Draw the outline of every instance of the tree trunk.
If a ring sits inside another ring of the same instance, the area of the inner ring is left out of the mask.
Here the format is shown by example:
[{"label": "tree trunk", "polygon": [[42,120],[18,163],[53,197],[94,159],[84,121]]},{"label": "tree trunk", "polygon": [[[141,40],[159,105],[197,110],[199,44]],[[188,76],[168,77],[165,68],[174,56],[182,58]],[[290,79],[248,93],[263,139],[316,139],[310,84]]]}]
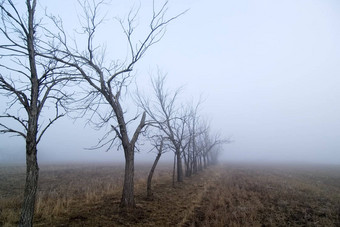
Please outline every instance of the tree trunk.
[{"label": "tree trunk", "polygon": [[124,180],[123,191],[120,206],[123,208],[134,208],[135,206],[134,193],[134,149],[130,147],[129,147],[125,153],[125,171]]},{"label": "tree trunk", "polygon": [[173,169],[172,184],[173,187],[175,187],[175,177],[176,163],[176,152],[174,156]]},{"label": "tree trunk", "polygon": [[187,162],[188,164],[188,159],[186,153],[187,152],[183,152],[184,164],[185,170],[184,168],[185,176],[188,177],[188,167]]},{"label": "tree trunk", "polygon": [[198,170],[201,171],[202,169],[202,157],[200,154],[198,161],[199,159]]},{"label": "tree trunk", "polygon": [[189,160],[186,160],[185,163],[185,175],[186,177],[190,177],[191,176],[190,171],[190,164]]},{"label": "tree trunk", "polygon": [[176,153],[177,157],[177,182],[183,182],[183,173],[182,162],[180,150],[179,148],[176,152],[177,154]]},{"label": "tree trunk", "polygon": [[113,102],[111,99],[111,105],[113,108],[117,118],[118,123],[119,123],[121,138],[122,145],[124,149],[125,161],[125,170],[123,187],[123,191],[121,200],[120,207],[130,209],[135,207],[134,192],[134,154],[135,144],[138,138],[141,131],[145,124],[146,113],[144,112],[141,119],[139,124],[134,133],[133,137],[130,142],[127,131],[127,125],[124,119],[124,113],[119,102]]},{"label": "tree trunk", "polygon": [[24,195],[24,199],[23,203],[20,217],[19,226],[27,227],[33,225],[33,221],[36,195],[38,183],[39,169],[37,160],[37,156],[36,141],[27,141],[26,144],[27,153],[26,156],[26,178]]},{"label": "tree trunk", "polygon": [[195,153],[193,160],[193,173],[196,174],[198,170],[198,162],[196,154]]},{"label": "tree trunk", "polygon": [[31,82],[31,90],[30,105],[26,107],[26,109],[28,116],[28,124],[26,136],[26,178],[24,195],[24,199],[20,217],[19,226],[32,226],[33,222],[35,203],[38,181],[39,169],[37,159],[37,140],[38,126],[39,110],[38,106],[39,88],[39,84],[37,75],[37,71],[35,59],[34,40],[35,40],[34,33],[34,22],[35,0],[31,9],[30,2],[31,1],[27,1],[28,13],[29,18],[28,21],[29,32],[27,36],[27,48],[29,60],[31,76],[30,80]]},{"label": "tree trunk", "polygon": [[[191,175],[190,162],[191,164],[191,152],[192,154],[191,150],[190,141],[189,141],[187,149],[187,155],[183,157],[185,157],[184,163],[185,161],[185,175],[186,177],[190,177]],[[184,153],[185,155],[185,152]]]},{"label": "tree trunk", "polygon": [[154,172],[155,169],[162,154],[162,148],[158,153],[154,162],[148,176],[147,183],[147,198],[150,199],[151,199],[153,194],[152,191],[151,185],[152,179]]},{"label": "tree trunk", "polygon": [[189,165],[189,171],[191,177],[193,173],[193,158],[191,158]]},{"label": "tree trunk", "polygon": [[207,168],[206,155],[203,155],[203,168],[206,169]]}]

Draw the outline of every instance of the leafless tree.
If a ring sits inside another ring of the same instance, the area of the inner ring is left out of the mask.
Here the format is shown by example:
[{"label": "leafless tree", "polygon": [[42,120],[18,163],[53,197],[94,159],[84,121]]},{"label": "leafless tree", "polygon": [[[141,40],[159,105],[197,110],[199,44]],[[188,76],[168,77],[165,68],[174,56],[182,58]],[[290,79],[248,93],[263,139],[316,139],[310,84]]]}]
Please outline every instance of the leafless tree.
[{"label": "leafless tree", "polygon": [[[104,22],[104,18],[99,17],[99,10],[106,4],[102,1],[97,1],[84,0],[81,4],[83,11],[82,31],[80,33],[85,37],[86,41],[83,47],[76,41],[70,42],[64,28],[61,20],[55,17],[51,17],[55,24],[59,29],[58,35],[54,34],[49,34],[62,45],[55,46],[54,43],[50,43],[50,50],[54,55],[54,59],[73,68],[81,75],[83,80],[87,85],[88,91],[82,101],[82,107],[83,113],[92,112],[92,116],[96,115],[100,119],[96,126],[101,128],[107,125],[111,125],[111,129],[100,141],[98,147],[108,146],[108,149],[117,144],[123,148],[125,157],[125,173],[122,197],[121,200],[121,207],[128,208],[133,208],[135,205],[134,192],[134,156],[136,147],[136,143],[145,125],[145,112],[130,119],[128,114],[123,106],[124,102],[123,94],[128,88],[133,77],[132,71],[135,66],[152,46],[161,40],[166,30],[166,26],[180,15],[167,19],[168,4],[167,0],[158,10],[154,3],[150,21],[148,28],[148,32],[144,38],[135,41],[135,33],[138,11],[131,10],[128,15],[126,20],[117,19],[126,38],[129,49],[129,56],[125,59],[107,59],[108,57],[95,41],[96,33],[98,29]],[[129,124],[138,120],[137,126],[132,130]],[[112,137],[111,132],[115,134]],[[129,133],[131,129],[133,133]]]},{"label": "leafless tree", "polygon": [[[175,139],[176,143],[172,143],[173,145],[173,150],[176,151],[176,155],[177,173],[177,181],[182,183],[183,179],[183,172],[182,161],[185,150],[188,145],[188,141],[187,139],[189,135],[188,136],[188,132],[186,129],[187,119],[188,121],[187,109],[182,106],[179,110],[179,111],[173,126],[173,130],[175,133]],[[178,144],[179,148],[180,149],[176,148],[175,144]]]},{"label": "leafless tree", "polygon": [[185,163],[186,176],[188,177],[197,172],[197,167],[196,163],[197,155],[198,152],[196,143],[198,136],[202,133],[205,128],[199,127],[200,125],[199,119],[200,120],[198,109],[202,102],[200,98],[199,103],[198,101],[196,105],[188,105],[189,107],[187,118],[186,126],[188,135],[186,138],[187,142],[185,143],[186,145],[186,149],[183,149],[183,155]]},{"label": "leafless tree", "polygon": [[147,199],[152,199],[153,195],[152,190],[152,180],[154,172],[160,159],[162,154],[166,152],[168,150],[167,147],[168,147],[166,143],[167,143],[166,139],[162,134],[162,132],[159,132],[149,137],[150,140],[154,150],[155,148],[157,152],[157,154],[152,166],[148,175],[147,182]]},{"label": "leafless tree", "polygon": [[158,71],[158,77],[152,80],[153,89],[154,93],[154,98],[150,99],[146,98],[141,95],[138,95],[138,101],[151,120],[150,121],[152,125],[162,131],[170,142],[176,159],[177,167],[177,181],[182,183],[183,179],[182,156],[182,144],[185,138],[185,129],[184,125],[186,121],[186,117],[183,113],[183,108],[177,102],[177,98],[180,92],[180,88],[172,92],[168,90],[164,87],[166,77],[160,74],[162,73]]},{"label": "leafless tree", "polygon": [[[64,105],[69,96],[63,89],[72,78],[71,70],[67,76],[64,72],[66,66],[50,59],[46,58],[46,43],[48,39],[45,35],[43,26],[41,26],[41,19],[36,18],[36,10],[37,0],[26,0],[26,8],[24,12],[18,10],[22,7],[9,0],[2,0],[0,3],[1,14],[0,29],[0,57],[1,61],[0,66],[0,90],[1,94],[8,98],[7,107],[2,115],[0,115],[0,132],[12,134],[24,138],[26,143],[26,178],[23,203],[20,217],[19,226],[32,226],[39,172],[37,156],[37,147],[43,136],[49,127],[57,120],[65,115]],[[50,118],[46,119],[45,116],[51,115],[53,108],[55,113]]]},{"label": "leafless tree", "polygon": [[204,130],[204,133],[202,133],[199,140],[200,146],[200,169],[205,168],[209,165],[212,164],[216,164],[218,157],[220,149],[219,148],[221,145],[230,143],[231,141],[228,137],[228,139],[221,138],[220,134],[216,133],[212,135],[211,134],[210,130],[208,125],[204,127],[208,130]]},{"label": "leafless tree", "polygon": [[220,134],[214,134],[214,136],[211,136],[210,125],[203,119],[199,117],[198,107],[201,103],[200,101],[196,106],[191,108],[191,110],[188,115],[188,119],[186,125],[188,133],[187,142],[187,149],[183,150],[183,154],[185,162],[186,172],[186,176],[191,176],[191,174],[196,174],[200,170],[202,170],[212,163],[211,159],[212,160],[217,161],[218,153],[219,149],[214,149],[221,145],[230,142],[230,139],[221,139]]}]

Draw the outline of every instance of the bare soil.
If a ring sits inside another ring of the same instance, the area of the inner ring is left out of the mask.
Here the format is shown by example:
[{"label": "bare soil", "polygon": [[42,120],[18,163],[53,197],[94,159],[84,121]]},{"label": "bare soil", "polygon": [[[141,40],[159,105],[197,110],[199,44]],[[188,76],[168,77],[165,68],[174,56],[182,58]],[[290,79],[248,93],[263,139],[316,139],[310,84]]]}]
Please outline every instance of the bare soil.
[{"label": "bare soil", "polygon": [[[249,165],[241,164],[225,164],[211,167],[190,178],[186,178],[183,183],[178,183],[172,188],[172,178],[171,165],[162,165],[156,169],[153,186],[154,196],[152,200],[146,200],[146,180],[150,165],[138,165],[136,169],[135,184],[136,206],[135,210],[121,210],[119,206],[123,175],[123,165],[87,165],[59,165],[41,166],[41,170],[35,220],[34,226],[340,226],[340,166]],[[21,205],[25,167],[4,166],[0,168],[0,226],[16,226]]]}]

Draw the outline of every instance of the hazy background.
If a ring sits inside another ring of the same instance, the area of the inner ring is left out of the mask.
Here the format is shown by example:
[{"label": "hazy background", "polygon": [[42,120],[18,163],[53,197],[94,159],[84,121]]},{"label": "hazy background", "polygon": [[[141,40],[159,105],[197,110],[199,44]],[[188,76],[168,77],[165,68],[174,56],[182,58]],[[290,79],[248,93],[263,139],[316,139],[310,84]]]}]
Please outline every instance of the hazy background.
[{"label": "hazy background", "polygon": [[[173,15],[189,8],[186,14],[169,25],[164,39],[152,48],[136,67],[138,85],[147,90],[149,83],[149,73],[158,67],[168,74],[168,86],[174,88],[184,85],[185,90],[180,98],[185,102],[198,98],[202,93],[205,100],[200,112],[209,119],[212,125],[212,130],[218,131],[226,137],[231,136],[234,142],[225,146],[221,160],[240,161],[297,162],[340,164],[340,0],[288,0],[276,1],[250,0],[234,1],[172,0],[169,4],[169,13]],[[39,162],[60,162],[123,161],[122,152],[115,149],[109,152],[102,150],[90,151],[83,148],[95,145],[104,132],[94,130],[90,127],[84,127],[84,120],[75,121],[65,117],[49,129],[38,148]],[[109,50],[108,54],[115,58],[115,50],[126,53],[126,44],[121,45],[122,33],[112,19],[115,16],[124,16],[132,5],[141,5],[140,28],[144,26],[151,13],[151,1],[121,1],[113,0],[108,9],[108,18],[102,38]],[[23,139],[0,135],[0,162],[25,162],[25,152]],[[75,1],[46,1],[41,1],[40,9],[46,6],[48,10],[64,18],[64,23],[70,28],[77,26],[76,11],[80,12]],[[154,155],[143,152],[135,158],[143,161],[153,159]],[[1,96],[2,110],[5,104]]]}]

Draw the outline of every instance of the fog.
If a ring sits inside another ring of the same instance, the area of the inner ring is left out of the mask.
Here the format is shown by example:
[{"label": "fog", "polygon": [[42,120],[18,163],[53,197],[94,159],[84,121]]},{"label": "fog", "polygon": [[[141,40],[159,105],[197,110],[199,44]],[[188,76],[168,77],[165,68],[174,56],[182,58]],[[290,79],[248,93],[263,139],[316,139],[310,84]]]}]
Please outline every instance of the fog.
[{"label": "fog", "polygon": [[[186,1],[174,0],[169,2],[169,13],[174,15],[189,8],[187,13],[170,24],[163,39],[149,50],[145,57],[135,66],[136,82],[146,93],[150,87],[150,73],[158,67],[168,75],[167,86],[174,89],[183,85],[182,102],[189,102],[202,96],[204,101],[201,107],[201,115],[210,120],[212,131],[217,131],[225,137],[231,138],[233,142],[224,146],[220,159],[228,161],[311,163],[340,164],[340,12],[340,1],[318,0],[253,1],[191,0]],[[118,162],[123,160],[122,151],[114,148],[107,152],[103,149],[93,150],[84,149],[95,145],[106,130],[97,131],[86,125],[84,119],[75,120],[66,117],[56,122],[47,132],[38,147],[39,162]],[[1,134],[0,139],[0,163],[25,162],[25,143],[23,139]],[[40,10],[46,6],[48,10],[61,16],[69,28],[77,26],[77,20],[74,14],[79,11],[75,2],[68,6],[69,2],[64,0],[57,3],[42,1]],[[117,49],[120,55],[126,53],[126,45],[118,44],[122,39],[118,25],[110,26],[113,20],[107,20],[105,26],[105,32],[101,38],[108,47],[108,53],[114,57]],[[138,1],[111,2],[108,18],[112,18],[117,15],[123,16],[132,5],[139,5]],[[150,0],[141,3],[140,20],[140,27],[145,26],[144,22],[150,15]],[[144,145],[141,153],[136,155],[136,161],[151,161],[155,155],[147,152],[148,148]],[[124,105],[134,113],[136,110],[130,101]],[[4,110],[6,103],[4,98],[0,97],[1,104],[0,111]],[[165,158],[169,161],[173,154],[166,154]],[[136,89],[133,83],[131,90]]]}]

